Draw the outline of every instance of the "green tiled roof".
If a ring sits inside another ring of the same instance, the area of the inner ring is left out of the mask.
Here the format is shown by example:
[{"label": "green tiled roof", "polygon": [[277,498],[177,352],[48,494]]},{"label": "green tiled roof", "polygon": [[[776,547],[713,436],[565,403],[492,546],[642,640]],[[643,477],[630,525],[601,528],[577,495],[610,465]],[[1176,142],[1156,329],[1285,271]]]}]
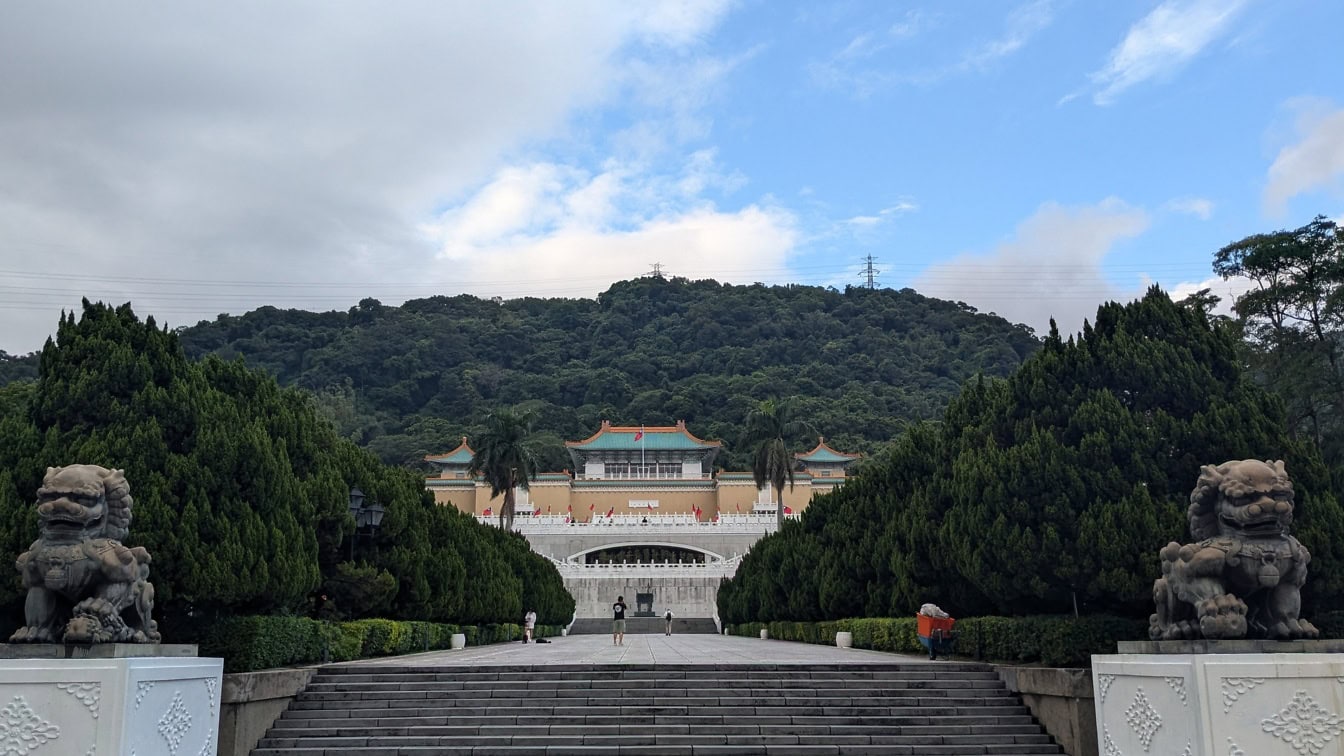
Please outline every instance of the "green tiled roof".
[{"label": "green tiled roof", "polygon": [[[600,430],[588,439],[576,442],[566,442],[567,448],[581,450],[627,450],[637,451],[715,449],[721,446],[720,442],[705,441],[695,437],[686,430],[683,422],[673,427],[616,427],[604,422]],[[635,440],[642,430],[642,438]]]},{"label": "green tiled roof", "polygon": [[439,455],[427,455],[424,459],[429,462],[439,464],[466,465],[470,464],[474,456],[474,451],[470,449],[467,443],[467,439],[463,437],[462,442],[457,448],[450,452]]},{"label": "green tiled roof", "polygon": [[857,454],[849,454],[838,452],[826,445],[823,438],[814,449],[808,452],[794,455],[799,461],[814,463],[836,463],[851,462],[862,456]]}]

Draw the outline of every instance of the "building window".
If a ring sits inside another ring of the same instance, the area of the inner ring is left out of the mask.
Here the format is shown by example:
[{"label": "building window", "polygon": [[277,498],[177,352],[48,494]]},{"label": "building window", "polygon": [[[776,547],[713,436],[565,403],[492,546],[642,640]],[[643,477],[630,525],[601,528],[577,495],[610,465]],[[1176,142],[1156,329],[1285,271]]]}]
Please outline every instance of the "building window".
[{"label": "building window", "polygon": [[679,463],[656,462],[638,463],[616,462],[607,462],[604,466],[604,477],[610,479],[676,479],[681,478],[682,468]]}]

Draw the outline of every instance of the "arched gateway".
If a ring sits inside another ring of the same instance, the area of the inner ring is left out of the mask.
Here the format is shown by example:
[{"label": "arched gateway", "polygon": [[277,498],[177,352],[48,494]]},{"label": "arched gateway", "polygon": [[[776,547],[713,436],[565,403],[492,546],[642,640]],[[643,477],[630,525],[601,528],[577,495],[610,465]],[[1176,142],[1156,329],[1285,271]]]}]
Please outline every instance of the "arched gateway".
[{"label": "arched gateway", "polygon": [[[637,616],[657,616],[670,609],[680,618],[715,617],[715,599],[720,579],[733,575],[742,556],[763,536],[776,528],[776,502],[770,490],[757,491],[750,472],[715,472],[712,465],[721,443],[697,438],[679,421],[676,426],[622,427],[605,422],[596,434],[582,441],[566,442],[575,470],[540,474],[526,491],[517,491],[514,529],[527,538],[534,550],[554,561],[576,601],[579,618],[607,618],[616,596],[624,596]],[[497,524],[498,499],[491,499],[489,486],[466,473],[474,453],[465,439],[450,453],[425,457],[441,471],[425,483],[438,502],[477,516],[485,524]],[[834,451],[821,439],[812,451],[795,455],[798,467],[793,490],[784,490],[785,516],[797,517],[814,495],[830,491],[842,483],[859,455]]]}]

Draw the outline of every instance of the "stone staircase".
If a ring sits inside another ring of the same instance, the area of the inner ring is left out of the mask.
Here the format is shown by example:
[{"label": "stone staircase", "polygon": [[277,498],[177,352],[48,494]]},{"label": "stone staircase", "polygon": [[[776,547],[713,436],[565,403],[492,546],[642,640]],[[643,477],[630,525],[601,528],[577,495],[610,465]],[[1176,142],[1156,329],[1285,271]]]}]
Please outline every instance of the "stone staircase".
[{"label": "stone staircase", "polygon": [[783,665],[552,665],[497,667],[330,666],[323,668],[260,742],[253,756],[449,756],[524,755],[697,756],[851,754],[915,755],[1008,754],[1031,756],[1063,753],[989,667],[980,663],[902,663]]},{"label": "stone staircase", "polygon": [[[717,634],[718,630],[712,618],[701,617],[697,618],[674,618],[673,630],[674,634]],[[580,618],[575,620],[569,631],[569,635],[611,635],[612,619]],[[664,620],[660,617],[628,617],[626,629],[626,635],[661,634],[665,633]]]}]

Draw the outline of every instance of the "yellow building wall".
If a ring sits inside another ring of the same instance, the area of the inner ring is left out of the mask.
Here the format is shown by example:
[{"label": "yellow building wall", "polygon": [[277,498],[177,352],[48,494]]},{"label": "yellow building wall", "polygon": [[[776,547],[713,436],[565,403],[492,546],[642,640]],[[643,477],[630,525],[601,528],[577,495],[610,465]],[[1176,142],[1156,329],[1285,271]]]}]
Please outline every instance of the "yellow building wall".
[{"label": "yellow building wall", "polygon": [[[519,503],[520,512],[526,507],[540,506],[543,514],[564,515],[572,504],[576,521],[589,521],[590,504],[594,515],[603,516],[613,507],[616,514],[639,514],[645,511],[628,506],[631,500],[654,500],[659,503],[652,513],[664,515],[692,513],[697,506],[702,510],[702,519],[709,520],[717,514],[747,514],[752,512],[760,494],[751,480],[719,480],[716,489],[676,490],[640,490],[634,487],[624,487],[617,489],[573,489],[568,481],[533,482],[529,489],[527,504]],[[452,506],[463,512],[479,515],[488,508],[498,514],[503,497],[491,497],[489,486],[478,484],[472,487],[431,488],[435,502],[443,506]],[[810,480],[796,481],[792,492],[785,486],[784,503],[796,513],[804,511],[814,495],[834,490],[833,484],[813,486]]]},{"label": "yellow building wall", "polygon": [[720,481],[718,486],[717,511],[722,514],[750,514],[759,494],[753,482],[747,480],[745,483]]},{"label": "yellow building wall", "polygon": [[435,503],[442,506],[452,506],[463,512],[474,514],[476,510],[476,490],[472,488],[431,488]]}]

